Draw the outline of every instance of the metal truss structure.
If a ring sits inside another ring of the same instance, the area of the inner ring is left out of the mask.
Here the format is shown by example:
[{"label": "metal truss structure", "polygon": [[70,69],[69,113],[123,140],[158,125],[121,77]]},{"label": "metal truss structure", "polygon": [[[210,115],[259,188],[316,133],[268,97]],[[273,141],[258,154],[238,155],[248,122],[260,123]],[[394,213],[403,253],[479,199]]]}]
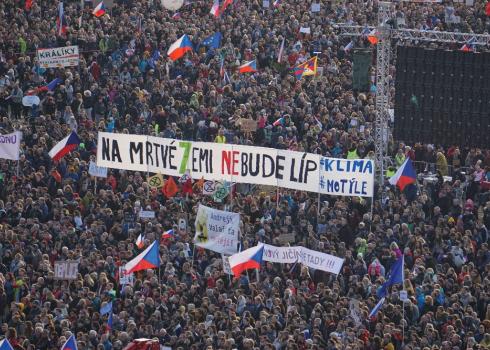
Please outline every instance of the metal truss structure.
[{"label": "metal truss structure", "polygon": [[392,47],[392,41],[397,40],[402,44],[411,43],[462,43],[460,44],[470,43],[477,46],[490,46],[490,35],[453,32],[429,31],[409,29],[395,29],[388,23],[393,19],[391,6],[394,4],[390,2],[379,2],[377,27],[371,27],[355,26],[344,24],[338,24],[334,26],[340,31],[340,36],[353,37],[365,35],[367,28],[370,32],[375,29],[378,40],[377,47],[376,90],[376,112],[374,139],[375,139],[375,161],[377,181],[381,186],[384,181],[384,172],[389,158],[387,154],[389,134],[389,104],[390,100],[389,87],[389,72]]}]

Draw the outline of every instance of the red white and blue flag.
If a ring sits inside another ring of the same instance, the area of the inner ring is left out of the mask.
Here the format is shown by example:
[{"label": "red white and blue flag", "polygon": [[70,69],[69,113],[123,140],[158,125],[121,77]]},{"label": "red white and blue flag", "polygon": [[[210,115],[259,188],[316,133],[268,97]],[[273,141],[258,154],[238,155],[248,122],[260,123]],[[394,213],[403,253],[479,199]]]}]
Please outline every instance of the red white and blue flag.
[{"label": "red white and blue flag", "polygon": [[181,13],[179,12],[177,12],[172,15],[172,19],[177,20],[181,19]]},{"label": "red white and blue flag", "polygon": [[472,52],[476,50],[476,46],[474,43],[476,39],[473,37],[464,44],[460,49],[461,51],[468,52]]},{"label": "red white and blue flag", "polygon": [[61,350],[78,350],[76,340],[74,335],[71,335],[66,342],[65,342],[61,348]]},{"label": "red white and blue flag", "polygon": [[106,14],[106,9],[105,5],[103,1],[101,1],[94,9],[92,13],[95,17],[100,17]]},{"label": "red white and blue flag", "polygon": [[242,73],[252,73],[257,72],[256,60],[253,60],[248,62],[238,67],[239,72]]},{"label": "red white and blue flag", "polygon": [[106,329],[107,333],[110,333],[112,329],[113,321],[113,314],[112,309],[110,313],[109,312],[109,317],[108,317]]},{"label": "red white and blue flag", "polygon": [[144,236],[140,233],[138,237],[137,236],[136,245],[139,248],[137,249],[142,249],[144,246]]},{"label": "red white and blue flag", "polygon": [[220,15],[220,11],[219,0],[214,0],[213,4],[211,8],[210,13],[212,15],[216,18],[218,18]]},{"label": "red white and blue flag", "polygon": [[63,2],[60,2],[58,6],[58,17],[56,22],[57,26],[57,31],[59,36],[60,35],[65,34],[67,30],[67,26],[66,21],[64,14],[64,7]]},{"label": "red white and blue flag", "polygon": [[233,0],[224,0],[223,5],[222,3],[221,13],[225,13],[224,12],[228,6],[232,5],[233,4]]},{"label": "red white and blue flag", "polygon": [[7,339],[3,339],[0,343],[0,350],[14,350],[14,349],[11,345],[9,341]]},{"label": "red white and blue flag", "polygon": [[285,38],[283,38],[282,41],[278,54],[278,57],[277,62],[281,64],[282,58],[284,51]]},{"label": "red white and blue flag", "polygon": [[282,0],[275,0],[273,3],[273,7],[277,8],[280,4],[281,4]]},{"label": "red white and blue flag", "polygon": [[413,167],[411,160],[407,156],[407,158],[397,171],[389,180],[389,184],[395,185],[399,187],[402,192],[407,185],[417,182],[416,181],[417,175]]},{"label": "red white and blue flag", "polygon": [[278,118],[273,124],[273,126],[281,126],[285,124],[285,119],[282,117]]},{"label": "red white and blue flag", "polygon": [[235,254],[229,257],[229,261],[230,267],[233,273],[236,278],[240,277],[241,273],[246,270],[253,269],[259,270],[263,259],[264,244],[260,243],[255,247],[253,247],[241,252]]},{"label": "red white and blue flag", "polygon": [[168,239],[174,236],[174,230],[172,229],[169,230],[164,232],[161,237],[163,239]]},{"label": "red white and blue flag", "polygon": [[167,54],[172,61],[175,61],[180,58],[184,56],[186,52],[191,51],[193,50],[193,46],[191,41],[188,36],[185,33],[184,35],[171,45],[167,52]]},{"label": "red white and blue flag", "polygon": [[160,263],[159,250],[159,242],[160,241],[156,240],[136,257],[127,263],[124,267],[125,273],[128,274],[142,270],[158,268]]},{"label": "red white and blue flag", "polygon": [[81,142],[76,132],[72,131],[70,134],[59,142],[50,150],[49,155],[54,161],[57,161],[64,157],[64,156],[77,148]]},{"label": "red white and blue flag", "polygon": [[56,78],[51,81],[51,82],[46,85],[39,88],[38,89],[39,92],[48,91],[53,91],[59,83],[60,84],[63,80],[59,78]]}]

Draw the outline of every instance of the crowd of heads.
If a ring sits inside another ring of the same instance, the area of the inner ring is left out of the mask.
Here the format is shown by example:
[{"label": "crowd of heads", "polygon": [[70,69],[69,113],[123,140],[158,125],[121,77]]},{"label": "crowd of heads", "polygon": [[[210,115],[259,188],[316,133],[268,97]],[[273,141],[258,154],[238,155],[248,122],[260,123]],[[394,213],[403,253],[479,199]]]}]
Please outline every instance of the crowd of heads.
[{"label": "crowd of heads", "polygon": [[[98,131],[159,136],[169,138],[271,147],[343,158],[351,151],[361,158],[374,158],[375,89],[364,92],[353,91],[351,54],[343,48],[352,40],[356,48],[375,49],[364,37],[350,38],[339,36],[338,23],[364,26],[377,24],[377,1],[320,1],[320,12],[311,12],[311,1],[282,1],[265,8],[262,1],[235,0],[217,19],[209,14],[212,1],[187,1],[176,16],[155,0],[118,0],[103,18],[92,16],[92,1],[64,1],[65,29],[57,27],[58,2],[35,0],[27,10],[24,1],[0,0],[0,134],[20,130],[24,134],[19,162],[0,160],[0,332],[16,349],[37,350],[59,349],[73,333],[80,349],[121,350],[136,338],[158,339],[160,344],[174,349],[270,349],[430,350],[479,349],[490,348],[490,252],[488,246],[490,219],[489,177],[490,153],[487,149],[469,149],[463,145],[407,145],[401,140],[389,139],[389,152],[395,168],[410,156],[419,173],[436,173],[401,191],[385,182],[376,186],[376,198],[334,197],[284,189],[238,185],[222,204],[202,195],[196,185],[193,194],[168,197],[148,185],[146,172],[110,170],[106,179],[89,176],[88,164],[95,159]],[[283,234],[294,234],[291,243],[346,259],[338,276],[300,265],[264,263],[258,275],[252,270],[237,280],[224,272],[220,254],[193,247],[194,221],[199,203],[241,213],[240,229],[243,249],[261,242],[280,245]],[[393,15],[398,26],[413,29],[486,33],[490,26],[483,0],[473,3],[393,3]],[[160,241],[161,268],[136,273],[133,284],[121,286],[119,268],[140,252],[134,241],[143,233],[146,246],[172,228],[176,236]],[[42,68],[37,60],[35,49],[79,45],[81,63],[76,67]],[[405,260],[405,283],[391,287],[384,305],[374,318],[367,316],[378,301],[377,292],[402,254]],[[57,163],[48,156],[49,149],[74,129],[83,143]],[[190,37],[196,49],[174,63],[165,56],[168,46],[185,33]],[[319,75],[297,81],[290,68],[318,54]],[[78,260],[78,277],[71,281],[54,279],[54,262],[62,260]],[[221,48],[213,50],[197,44],[217,31],[222,34]],[[259,72],[241,75],[236,67],[255,58]],[[108,315],[101,315],[100,308],[113,302],[113,328],[107,332]],[[35,92],[40,98],[39,106],[23,107],[22,97]],[[257,120],[257,132],[244,132],[240,119]],[[62,81],[51,92],[38,89],[57,77]],[[460,23],[446,23],[445,12],[451,6]],[[154,210],[155,219],[139,219],[139,210]],[[278,62],[278,50],[285,40],[283,61]],[[399,290],[407,290],[407,301],[401,302]],[[310,34],[298,33],[301,27],[310,27]],[[226,79],[219,73],[223,59]],[[272,125],[280,117],[285,119],[280,125]],[[394,67],[389,78],[394,87]]]}]

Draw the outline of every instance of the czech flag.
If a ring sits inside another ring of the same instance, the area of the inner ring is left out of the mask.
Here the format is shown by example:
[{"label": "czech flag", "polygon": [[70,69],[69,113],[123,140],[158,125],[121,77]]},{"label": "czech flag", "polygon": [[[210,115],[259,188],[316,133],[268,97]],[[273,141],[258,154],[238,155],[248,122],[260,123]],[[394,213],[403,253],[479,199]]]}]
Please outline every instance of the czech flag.
[{"label": "czech flag", "polygon": [[160,263],[159,250],[159,244],[158,240],[156,240],[136,257],[127,263],[124,267],[126,275],[128,274],[142,270],[150,269],[154,268],[158,268]]},{"label": "czech flag", "polygon": [[49,155],[54,161],[58,161],[73,150],[77,148],[81,142],[76,132],[72,131],[70,134],[59,142],[50,150]]},{"label": "czech flag", "polygon": [[46,85],[39,88],[38,90],[39,92],[48,91],[53,91],[56,87],[56,86],[62,82],[62,79],[58,78],[56,78],[51,81],[51,82]]},{"label": "czech flag", "polygon": [[136,246],[140,249],[142,249],[144,246],[144,238],[142,234],[138,234],[140,235],[138,236],[136,242]]},{"label": "czech flag", "polygon": [[161,238],[164,239],[168,239],[174,236],[174,231],[175,230],[171,229],[167,231],[162,234]]},{"label": "czech flag", "polygon": [[466,52],[470,52],[475,51],[476,48],[474,44],[475,38],[473,37],[460,48],[460,50]]},{"label": "czech flag", "polygon": [[226,8],[232,4],[233,4],[233,0],[225,0],[223,3],[221,11],[222,14],[226,9]]},{"label": "czech flag", "polygon": [[389,179],[389,183],[393,185],[397,185],[402,192],[406,186],[410,184],[415,183],[417,176],[412,164],[411,160],[407,156],[407,158],[394,175]]},{"label": "czech flag", "polygon": [[368,41],[373,45],[376,45],[378,43],[378,39],[376,35],[376,29],[373,29],[367,36]]},{"label": "czech flag", "polygon": [[111,311],[108,318],[107,323],[106,329],[107,333],[110,333],[112,329],[113,321],[113,314],[112,309]]},{"label": "czech flag", "polygon": [[177,12],[172,15],[172,19],[177,20],[181,19],[181,13],[179,12]]},{"label": "czech flag", "polygon": [[282,125],[280,126],[284,125],[285,121],[283,117],[282,117],[278,119],[273,123],[273,126],[277,126]]},{"label": "czech flag", "polygon": [[233,255],[229,257],[229,261],[230,267],[235,277],[239,278],[242,272],[246,270],[253,269],[260,269],[263,258],[264,245],[261,243],[255,247],[253,247],[246,250]]},{"label": "czech flag", "polygon": [[350,51],[353,47],[354,45],[353,41],[351,41],[344,47],[344,51],[346,52]]},{"label": "czech flag", "polygon": [[101,1],[94,9],[92,13],[95,17],[100,17],[106,14],[106,10],[105,5],[103,1]]},{"label": "czech flag", "polygon": [[63,345],[61,349],[62,350],[78,350],[76,340],[74,335],[71,335],[68,339]]},{"label": "czech flag", "polygon": [[14,350],[13,348],[7,339],[3,339],[0,343],[0,350]]},{"label": "czech flag", "polygon": [[58,17],[56,21],[57,28],[58,34],[59,35],[65,34],[67,30],[67,25],[66,20],[64,14],[64,7],[63,2],[60,2],[58,8]]},{"label": "czech flag", "polygon": [[191,51],[193,50],[193,46],[192,43],[189,38],[185,33],[184,35],[171,45],[167,52],[167,54],[173,62],[180,58],[184,56],[186,52]]},{"label": "czech flag", "polygon": [[250,61],[238,67],[239,72],[242,73],[252,73],[257,72],[256,61],[257,60],[252,60],[254,61]]},{"label": "czech flag", "polygon": [[277,8],[281,3],[283,1],[279,0],[275,0],[273,4],[273,7]]},{"label": "czech flag", "polygon": [[219,1],[220,0],[214,0],[213,4],[211,8],[210,13],[212,15],[216,18],[218,18],[220,14]]}]

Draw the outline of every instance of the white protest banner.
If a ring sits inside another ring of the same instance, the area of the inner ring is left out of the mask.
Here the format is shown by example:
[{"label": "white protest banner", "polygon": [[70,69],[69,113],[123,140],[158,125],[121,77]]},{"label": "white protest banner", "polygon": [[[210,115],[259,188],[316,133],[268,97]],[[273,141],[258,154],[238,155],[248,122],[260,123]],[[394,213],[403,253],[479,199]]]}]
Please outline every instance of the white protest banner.
[{"label": "white protest banner", "polygon": [[98,132],[97,165],[111,168],[138,171],[146,171],[154,173],[180,177],[188,171],[191,178],[233,183],[246,183],[282,187],[296,190],[325,193],[335,195],[371,197],[373,193],[374,171],[373,161],[367,160],[347,160],[322,157],[318,154],[298,152],[261,147],[186,141],[147,136]]},{"label": "white protest banner", "polygon": [[126,272],[123,266],[119,266],[119,284],[122,286],[128,285],[133,286],[134,284],[134,273],[126,274]]},{"label": "white protest banner", "polygon": [[320,3],[312,3],[311,8],[311,12],[320,12]]},{"label": "white protest banner", "polygon": [[67,46],[63,47],[40,49],[37,50],[37,56],[40,66],[44,68],[76,66],[79,64],[79,51],[78,46]]},{"label": "white protest banner", "polygon": [[[318,169],[320,155],[297,152],[280,151],[276,149],[262,147],[242,146],[215,143],[183,141],[147,136],[99,132],[98,136],[97,159],[97,165],[111,168],[138,171],[146,171],[173,176],[182,176],[187,170],[194,179],[202,178],[208,180],[271,185],[300,190],[318,191],[319,174]],[[287,168],[291,165],[294,169]]]},{"label": "white protest banner", "polygon": [[55,261],[54,268],[54,278],[56,279],[67,280],[73,280],[77,279],[78,271],[78,266],[79,262],[77,261]]},{"label": "white protest banner", "polygon": [[107,167],[101,167],[97,166],[95,162],[91,161],[90,160],[89,167],[89,174],[92,176],[104,178],[107,178],[107,174],[108,170]]},{"label": "white protest banner", "polygon": [[290,264],[298,262],[310,268],[324,271],[336,274],[339,274],[343,264],[344,259],[328,254],[312,250],[301,246],[285,247],[278,247],[266,244],[264,244],[263,260],[266,261],[278,263],[288,263]]},{"label": "white protest banner", "polygon": [[155,212],[153,211],[149,211],[141,210],[139,213],[139,217],[142,218],[151,218],[149,219],[155,218]]},{"label": "white protest banner", "polygon": [[367,159],[339,159],[322,157],[320,160],[320,169],[319,192],[324,194],[348,196],[373,197],[374,188],[374,161]]},{"label": "white protest banner", "polygon": [[22,133],[20,131],[16,131],[10,134],[0,135],[0,159],[19,160],[20,145],[22,137]]},{"label": "white protest banner", "polygon": [[311,31],[310,27],[301,27],[300,29],[300,33],[309,34],[311,33]]},{"label": "white protest banner", "polygon": [[239,241],[238,237],[240,216],[238,213],[223,211],[204,206],[205,205],[199,205],[195,223],[196,233],[194,238],[194,242],[196,246],[211,250],[219,253],[232,255],[236,253]]},{"label": "white protest banner", "polygon": [[223,271],[223,272],[229,275],[233,275],[230,264],[228,259],[229,257],[223,254],[222,253]]},{"label": "white protest banner", "polygon": [[28,95],[23,97],[22,102],[23,106],[28,107],[30,107],[34,105],[39,105],[40,103],[40,99],[38,96],[34,95]]},{"label": "white protest banner", "polygon": [[268,0],[263,0],[263,8],[269,8],[270,6],[270,1]]}]

